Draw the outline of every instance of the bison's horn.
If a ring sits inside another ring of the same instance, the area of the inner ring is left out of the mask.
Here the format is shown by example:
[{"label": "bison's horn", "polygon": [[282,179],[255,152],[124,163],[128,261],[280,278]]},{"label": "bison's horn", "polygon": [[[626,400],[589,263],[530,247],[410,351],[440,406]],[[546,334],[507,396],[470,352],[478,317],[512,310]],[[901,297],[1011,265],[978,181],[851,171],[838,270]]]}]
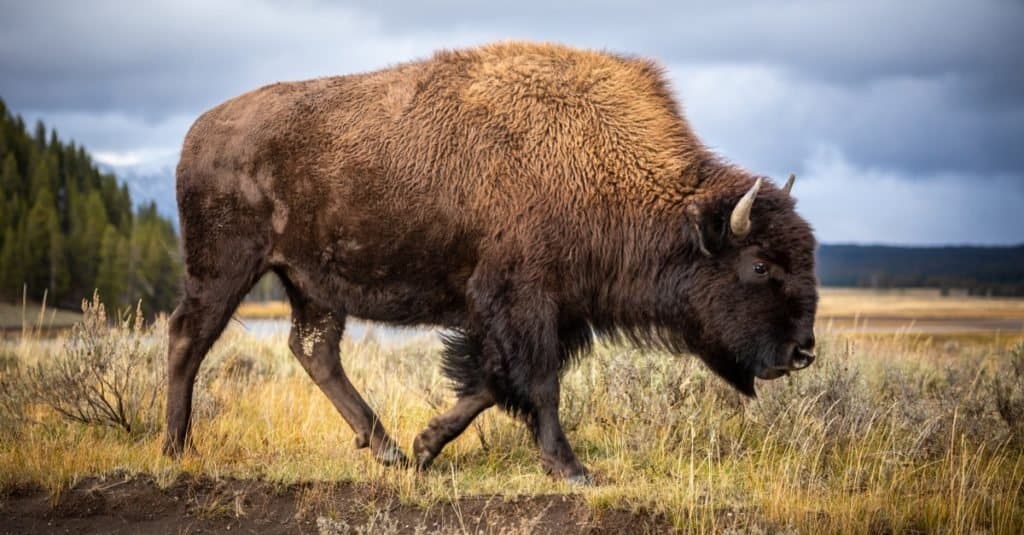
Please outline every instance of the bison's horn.
[{"label": "bison's horn", "polygon": [[795,181],[795,174],[791,173],[788,178],[784,187],[783,190],[787,195],[790,195],[793,186]]},{"label": "bison's horn", "polygon": [[758,178],[750,189],[740,198],[733,210],[730,219],[730,226],[733,234],[739,238],[743,238],[749,233],[751,225],[750,216],[754,200],[763,182],[762,178]]}]

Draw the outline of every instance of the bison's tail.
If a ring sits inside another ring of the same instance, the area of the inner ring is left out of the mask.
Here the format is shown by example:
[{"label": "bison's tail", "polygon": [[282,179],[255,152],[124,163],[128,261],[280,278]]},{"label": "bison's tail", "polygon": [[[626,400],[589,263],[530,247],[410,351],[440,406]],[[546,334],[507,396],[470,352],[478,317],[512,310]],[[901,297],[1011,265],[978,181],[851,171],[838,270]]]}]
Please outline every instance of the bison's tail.
[{"label": "bison's tail", "polygon": [[444,348],[442,360],[442,372],[453,383],[453,387],[459,397],[473,395],[486,389],[494,398],[497,405],[510,414],[521,418],[535,431],[534,406],[524,393],[516,389],[513,378],[505,376],[494,376],[485,362],[482,339],[462,329],[440,334]]},{"label": "bison's tail", "polygon": [[485,386],[483,369],[484,365],[481,339],[466,331],[460,330],[454,330],[440,334],[444,348],[442,359],[442,372],[453,384],[453,388],[459,396],[471,395],[480,391]]}]

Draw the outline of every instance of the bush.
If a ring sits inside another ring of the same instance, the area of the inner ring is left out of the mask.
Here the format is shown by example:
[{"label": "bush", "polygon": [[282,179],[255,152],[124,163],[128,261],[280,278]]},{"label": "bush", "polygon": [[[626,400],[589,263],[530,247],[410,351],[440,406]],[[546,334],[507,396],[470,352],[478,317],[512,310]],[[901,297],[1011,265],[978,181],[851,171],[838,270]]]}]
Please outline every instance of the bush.
[{"label": "bush", "polygon": [[166,337],[153,335],[157,327],[146,327],[141,309],[137,308],[134,314],[126,314],[112,325],[108,324],[104,306],[94,294],[92,301],[83,301],[83,321],[74,326],[69,336],[52,358],[37,363],[18,374],[22,401],[27,404],[36,403],[47,406],[66,419],[84,424],[110,426],[130,433],[147,432],[158,429],[159,421],[155,405],[162,396],[164,368],[162,358],[165,353]]},{"label": "bush", "polygon": [[1010,429],[1012,439],[1018,444],[1024,444],[1024,342],[1014,347],[1010,352],[1008,363],[995,376],[993,382],[994,397],[998,414]]}]

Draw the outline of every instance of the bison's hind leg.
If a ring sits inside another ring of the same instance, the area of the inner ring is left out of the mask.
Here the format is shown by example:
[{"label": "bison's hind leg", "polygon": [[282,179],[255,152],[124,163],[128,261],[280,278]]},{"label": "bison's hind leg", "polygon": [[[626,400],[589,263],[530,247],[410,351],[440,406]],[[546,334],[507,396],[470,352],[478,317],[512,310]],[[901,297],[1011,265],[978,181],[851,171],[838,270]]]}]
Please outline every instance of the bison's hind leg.
[{"label": "bison's hind leg", "polygon": [[315,303],[299,288],[289,281],[286,276],[279,274],[289,297],[292,309],[292,327],[289,338],[289,347],[307,372],[355,432],[355,444],[357,448],[369,447],[378,461],[385,465],[409,465],[407,458],[386,432],[378,417],[365,401],[346,375],[340,362],[339,347],[345,320],[343,313],[329,310]]},{"label": "bison's hind leg", "polygon": [[168,383],[166,413],[167,428],[163,450],[166,455],[175,456],[183,453],[190,427],[192,401],[194,384],[199,368],[209,349],[222,332],[240,302],[267,268],[260,257],[253,255],[248,258],[233,257],[220,263],[217,270],[197,275],[198,270],[187,275],[184,281],[184,298],[170,317],[168,327],[169,333],[167,379]]},{"label": "bison's hind leg", "polygon": [[441,337],[445,347],[442,366],[444,374],[453,382],[458,398],[455,406],[447,412],[432,419],[427,426],[415,439],[413,448],[418,468],[427,469],[446,444],[460,435],[478,415],[495,404],[495,400],[489,389],[485,385],[482,370],[482,349],[479,338],[467,332],[455,331]]}]

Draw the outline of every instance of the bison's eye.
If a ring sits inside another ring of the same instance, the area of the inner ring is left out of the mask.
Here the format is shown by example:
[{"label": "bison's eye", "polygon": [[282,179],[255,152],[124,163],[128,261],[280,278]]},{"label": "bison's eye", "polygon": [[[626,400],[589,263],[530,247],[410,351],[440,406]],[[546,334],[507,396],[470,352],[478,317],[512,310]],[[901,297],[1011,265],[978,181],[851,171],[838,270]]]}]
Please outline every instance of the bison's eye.
[{"label": "bison's eye", "polygon": [[756,262],[753,266],[754,272],[759,275],[764,275],[768,273],[768,269],[765,263],[761,262]]}]

